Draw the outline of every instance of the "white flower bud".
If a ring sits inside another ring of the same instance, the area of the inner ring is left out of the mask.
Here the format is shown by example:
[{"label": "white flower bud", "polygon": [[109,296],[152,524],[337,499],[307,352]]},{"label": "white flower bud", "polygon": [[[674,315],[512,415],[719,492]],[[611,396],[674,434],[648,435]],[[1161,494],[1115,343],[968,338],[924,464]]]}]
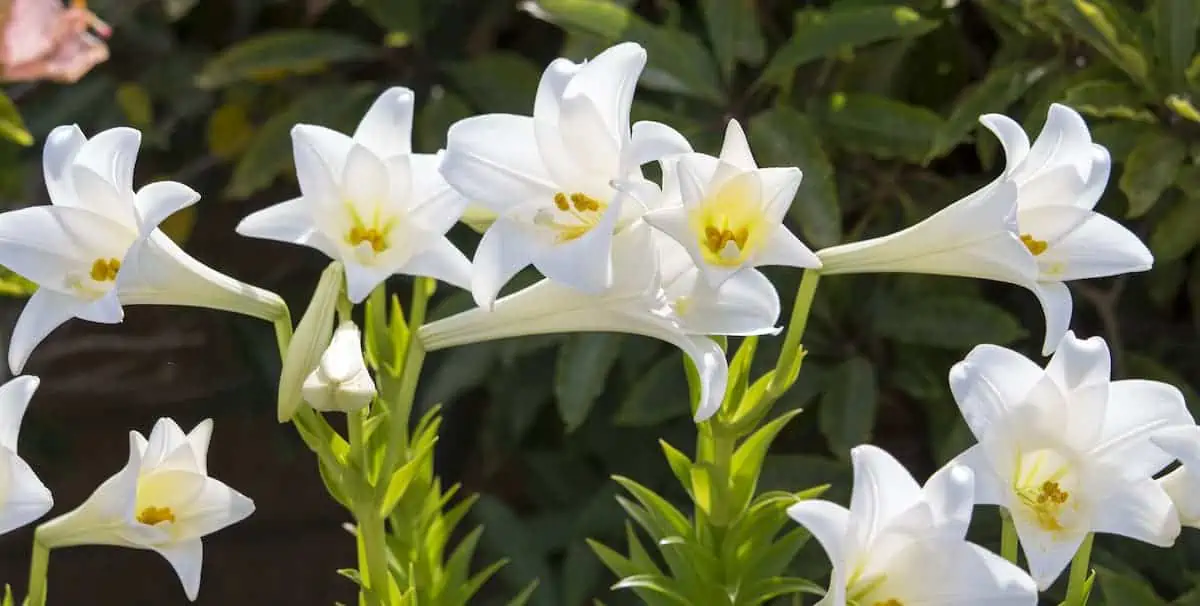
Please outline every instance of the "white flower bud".
[{"label": "white flower bud", "polygon": [[328,347],[324,352],[317,367],[307,376],[302,388],[303,397],[315,410],[349,412],[361,409],[370,403],[376,394],[376,387],[364,361],[360,331],[353,321],[348,321],[342,323],[336,330]]}]

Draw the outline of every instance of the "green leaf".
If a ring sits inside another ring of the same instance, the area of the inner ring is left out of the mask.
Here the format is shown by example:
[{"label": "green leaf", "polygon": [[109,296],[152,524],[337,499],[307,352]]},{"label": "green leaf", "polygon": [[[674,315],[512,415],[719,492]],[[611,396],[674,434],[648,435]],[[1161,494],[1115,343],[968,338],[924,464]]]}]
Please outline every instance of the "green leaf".
[{"label": "green leaf", "polygon": [[573,542],[567,548],[562,564],[561,587],[562,595],[560,604],[580,604],[585,603],[586,599],[594,594],[596,587],[600,580],[603,570],[602,565],[593,552],[583,543]]},{"label": "green leaf", "polygon": [[754,494],[768,450],[780,432],[789,421],[802,412],[801,410],[791,410],[768,423],[749,436],[734,452],[731,468],[731,506],[734,511],[742,511],[749,503]]},{"label": "green leaf", "polygon": [[895,295],[879,304],[873,316],[872,326],[878,336],[903,343],[955,349],[969,348],[980,343],[1007,344],[1027,335],[1019,320],[1002,308],[978,298],[948,295]]},{"label": "green leaf", "polygon": [[570,31],[583,32],[599,37],[609,45],[623,40],[641,43],[647,51],[648,61],[639,84],[647,88],[683,95],[714,103],[721,103],[724,99],[720,84],[720,75],[709,52],[696,37],[682,31],[650,24],[625,7],[605,0],[540,0],[527,6],[526,10],[536,17],[552,22]]},{"label": "green leaf", "polygon": [[514,53],[495,52],[482,55],[472,60],[451,64],[446,69],[447,75],[463,95],[481,112],[528,114],[532,103],[531,93],[537,88],[540,76],[538,69],[526,59]]},{"label": "green leaf", "polygon": [[392,34],[402,34],[411,39],[419,39],[422,32],[422,0],[353,0],[355,4],[363,11],[377,24]]},{"label": "green leaf", "polygon": [[524,606],[530,602],[540,583],[539,579],[533,579],[515,596],[505,604],[508,606]]},{"label": "green leaf", "polygon": [[651,574],[640,574],[623,578],[611,588],[615,590],[629,588],[645,589],[669,598],[672,602],[686,606],[691,606],[692,602],[672,587],[671,580],[661,575]]},{"label": "green leaf", "polygon": [[19,111],[8,95],[0,92],[0,136],[22,146],[32,145],[34,139],[27,129]]},{"label": "green leaf", "polygon": [[1087,80],[1068,89],[1062,101],[1081,113],[1099,118],[1115,118],[1155,123],[1157,118],[1145,107],[1142,92],[1128,83],[1100,80]]},{"label": "green leaf", "polygon": [[759,13],[753,3],[748,3],[743,0],[701,0],[700,5],[708,31],[710,42],[722,75],[728,81],[736,64],[739,60],[756,67],[765,60],[766,46],[758,19]]},{"label": "green leaf", "polygon": [[910,38],[920,36],[936,28],[939,22],[924,18],[911,8],[878,6],[862,8],[835,8],[831,10],[805,10],[797,13],[793,32],[787,43],[771,59],[756,82],[755,87],[768,83],[778,84],[790,81],[796,68],[811,61],[825,57],[841,55],[856,48],[887,40],[905,37]]},{"label": "green leaf", "polygon": [[633,384],[621,402],[613,422],[622,426],[645,427],[655,426],[665,421],[688,414],[687,391],[687,380],[685,372],[681,372],[679,360],[674,356],[668,356],[659,359],[642,375]]},{"label": "green leaf", "polygon": [[291,129],[298,123],[318,124],[336,129],[351,129],[371,96],[378,94],[373,84],[364,84],[352,87],[340,86],[313,89],[303,94],[284,110],[275,114],[258,130],[235,166],[225,194],[234,199],[246,198],[271,184],[279,175],[292,170]]},{"label": "green leaf", "polygon": [[875,370],[870,361],[862,356],[856,356],[847,360],[833,370],[828,385],[828,389],[821,399],[819,410],[819,424],[821,432],[828,440],[831,450],[841,458],[847,458],[851,448],[869,440],[875,422],[877,390]]},{"label": "green leaf", "polygon": [[1180,197],[1154,226],[1149,243],[1157,265],[1185,257],[1200,241],[1200,197],[1186,198]]},{"label": "green leaf", "polygon": [[831,96],[823,115],[830,139],[845,150],[870,154],[883,159],[900,158],[917,163],[924,161],[939,131],[943,129],[944,122],[939,116],[928,109],[911,105],[885,97],[865,94],[848,94],[838,93]]},{"label": "green leaf", "polygon": [[1059,17],[1071,32],[1083,40],[1106,57],[1115,65],[1124,71],[1137,83],[1146,83],[1148,68],[1146,59],[1138,48],[1128,43],[1134,39],[1133,34],[1123,27],[1123,23],[1110,17],[1110,10],[1106,10],[1104,0],[1052,0],[1052,4]]},{"label": "green leaf", "polygon": [[967,138],[970,132],[978,126],[979,117],[984,114],[1004,111],[1047,73],[1045,68],[1022,62],[993,69],[979,82],[973,85],[960,95],[953,106],[947,119],[937,131],[928,155],[929,159],[941,157]]},{"label": "green leaf", "polygon": [[1114,162],[1123,163],[1135,147],[1142,136],[1158,128],[1158,126],[1139,122],[1125,121],[1117,121],[1097,125],[1092,131],[1093,141],[1107,148]]},{"label": "green leaf", "polygon": [[1167,602],[1158,596],[1152,587],[1144,580],[1131,574],[1120,574],[1104,567],[1096,566],[1095,571],[1103,597],[1103,606],[1166,606]]},{"label": "green leaf", "polygon": [[1140,138],[1126,160],[1119,184],[1129,201],[1129,208],[1126,216],[1132,218],[1139,217],[1151,209],[1165,191],[1174,181],[1187,153],[1186,145],[1168,132],[1161,130],[1155,130],[1147,133]]},{"label": "green leaf", "polygon": [[1187,84],[1186,72],[1196,50],[1197,32],[1200,28],[1200,3],[1193,0],[1156,0],[1149,10],[1154,26],[1155,54],[1161,79],[1179,92],[1184,91]]},{"label": "green leaf", "polygon": [[795,200],[789,210],[789,215],[796,223],[806,238],[816,247],[827,247],[838,243],[842,236],[841,213],[839,208],[834,169],[824,149],[820,138],[808,117],[787,106],[780,106],[754,116],[749,123],[749,138],[762,164],[772,166],[798,166],[803,172],[803,177]]},{"label": "green leaf", "polygon": [[226,49],[206,64],[196,78],[196,85],[202,88],[217,88],[248,79],[266,78],[291,73],[306,73],[319,70],[331,63],[369,58],[375,54],[375,49],[354,38],[339,33],[314,30],[283,30],[263,34],[244,40]]},{"label": "green leaf", "polygon": [[622,336],[615,333],[584,333],[572,335],[559,349],[557,357],[554,390],[559,413],[568,431],[572,431],[583,423],[596,399],[603,393],[607,376],[619,356]]}]

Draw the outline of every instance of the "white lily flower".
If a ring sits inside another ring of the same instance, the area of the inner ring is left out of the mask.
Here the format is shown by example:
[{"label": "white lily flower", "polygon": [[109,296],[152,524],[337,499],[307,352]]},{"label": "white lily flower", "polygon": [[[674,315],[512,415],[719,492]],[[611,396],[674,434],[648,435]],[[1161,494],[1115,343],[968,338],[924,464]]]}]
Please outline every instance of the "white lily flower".
[{"label": "white lily flower", "polygon": [[768,265],[781,265],[804,268],[819,268],[822,262],[782,223],[803,177],[799,168],[758,168],[744,133],[736,119],[728,123],[720,158],[696,153],[685,154],[676,158],[672,177],[677,178],[680,198],[646,214],[645,220],[684,246],[711,287],[716,287],[743,268]]},{"label": "white lily flower", "polygon": [[971,470],[951,464],[934,474],[922,488],[900,463],[880,448],[862,444],[851,451],[855,479],[849,509],[825,500],[804,500],[788,508],[788,515],[808,529],[821,545],[833,564],[829,590],[817,606],[844,606],[851,604],[878,606],[961,606],[967,604],[986,604],[994,606],[1035,606],[1038,591],[1026,572],[997,555],[964,540],[973,507]]},{"label": "white lily flower", "polygon": [[169,215],[196,202],[200,195],[183,184],[167,181],[151,183],[134,192],[132,180],[141,134],[133,128],[112,128],[87,139],[77,126],[60,126],[50,133],[44,147],[43,170],[52,205],[25,208],[0,214],[0,263],[39,285],[22,312],[14,328],[8,356],[11,371],[20,373],[33,349],[56,328],[73,317],[100,323],[121,323],[124,305],[149,304],[196,306],[237,312],[272,321],[286,312],[286,305],[276,294],[241,283],[204,265],[188,255],[156,227]]},{"label": "white lily flower", "polygon": [[[644,257],[644,250],[652,250],[652,230],[641,222],[617,235],[613,251],[614,283],[600,295],[590,295],[548,279],[497,300],[491,309],[479,307],[422,326],[417,334],[428,351],[471,343],[526,335],[577,332],[615,332],[645,335],[665,341],[678,347],[692,360],[699,372],[702,384],[700,403],[696,415],[697,421],[706,419],[716,412],[723,397],[728,370],[725,354],[717,343],[705,336],[690,334],[677,316],[662,287],[656,256]],[[703,317],[693,316],[693,322],[715,324]]]},{"label": "white lily flower", "polygon": [[686,140],[676,130],[657,122],[640,122],[630,127],[630,110],[636,83],[646,62],[646,50],[634,43],[621,43],[579,65],[561,57],[548,66],[539,83],[532,117],[495,113],[463,119],[450,127],[441,171],[449,183],[465,197],[491,210],[498,216],[485,233],[475,254],[472,292],[478,305],[490,308],[503,285],[531,262],[548,279],[593,295],[604,290],[614,282],[610,251],[614,232],[628,226],[646,210],[625,191],[614,190],[614,182],[632,182],[635,186],[658,190],[641,176],[640,166],[673,153],[692,151]]},{"label": "white lily flower", "polygon": [[321,126],[297,125],[292,129],[293,149],[301,196],[248,215],[235,229],[241,235],[309,246],[344,264],[348,298],[357,304],[390,275],[401,274],[431,277],[466,289],[470,283],[470,261],[444,236],[459,219],[468,202],[449,187],[437,171],[443,154],[418,154],[410,152],[414,98],[411,90],[397,86],[384,92],[371,106],[351,137]]},{"label": "white lily flower", "polygon": [[254,511],[253,501],[207,474],[206,457],[212,430],[212,420],[203,421],[186,436],[174,421],[164,418],[155,424],[148,440],[136,431],[130,431],[130,454],[126,466],[98,487],[80,507],[39,526],[38,539],[49,548],[79,545],[107,545],[152,550],[166,558],[178,575],[189,600],[195,601],[198,594],[202,567],[202,537],[242,520]]},{"label": "white lily flower", "polygon": [[1171,546],[1181,530],[1176,511],[1166,492],[1151,478],[1173,459],[1149,440],[1165,428],[1194,424],[1180,391],[1165,383],[1140,380],[1111,381],[1108,345],[1098,337],[1081,340],[1068,331],[1045,369],[1014,351],[991,345],[978,346],[950,370],[950,385],[961,412],[979,443],[955,459],[975,471],[977,502],[1004,506],[1011,514],[1033,577],[1042,589],[1048,588],[1066,567],[1089,532],[1117,534],[1159,546]]},{"label": "white lily flower", "polygon": [[660,279],[665,299],[685,334],[742,336],[779,334],[781,328],[776,325],[781,311],[779,295],[774,285],[761,272],[748,268],[733,274],[718,287],[714,287],[701,278],[701,271],[683,246],[662,232],[654,231],[652,235],[654,247],[658,254]]},{"label": "white lily flower", "polygon": [[1072,296],[1063,282],[1149,270],[1153,263],[1153,255],[1137,236],[1118,223],[1092,210],[1102,196],[1110,175],[1111,157],[1105,148],[1092,142],[1087,124],[1077,112],[1061,104],[1052,104],[1044,127],[1032,145],[1020,125],[1008,117],[997,114],[984,115],[979,120],[998,137],[1006,153],[1006,168],[1001,178],[1017,185],[1017,221],[1021,240],[1036,259],[1038,273],[1036,281],[1028,286],[1036,295],[1044,311],[1047,327],[1043,348],[1043,355],[1050,355],[1068,329],[1072,313]]},{"label": "white lily flower", "polygon": [[1157,446],[1182,463],[1181,467],[1156,480],[1169,496],[1175,505],[1182,525],[1194,528],[1200,528],[1200,427],[1192,426],[1174,427],[1162,431],[1149,439]]},{"label": "white lily flower", "polygon": [[302,389],[303,398],[316,410],[348,412],[358,410],[368,405],[376,395],[376,386],[366,366],[363,355],[360,330],[353,321],[347,320],[336,329],[329,345],[323,354],[319,364],[305,380]]},{"label": "white lily flower", "polygon": [[25,411],[40,382],[36,376],[18,376],[0,386],[0,534],[19,528],[43,516],[53,507],[52,495],[25,461],[20,458],[17,453],[19,430]]},{"label": "white lily flower", "polygon": [[830,247],[815,252],[822,264],[821,274],[860,273],[918,273],[979,278],[1023,285],[1030,283],[1037,275],[1036,264],[1017,234],[1016,223],[1016,186],[1000,180],[946,207],[920,222],[901,231],[877,238]]}]

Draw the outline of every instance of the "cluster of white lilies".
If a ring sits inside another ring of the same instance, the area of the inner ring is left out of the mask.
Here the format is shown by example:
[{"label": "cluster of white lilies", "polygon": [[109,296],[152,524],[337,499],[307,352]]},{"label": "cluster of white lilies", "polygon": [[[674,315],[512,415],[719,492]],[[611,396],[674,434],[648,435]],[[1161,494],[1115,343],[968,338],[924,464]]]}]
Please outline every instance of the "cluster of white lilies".
[{"label": "cluster of white lilies", "polygon": [[[579,64],[561,58],[549,64],[538,86],[532,116],[493,114],[468,118],[450,127],[446,149],[431,155],[410,151],[414,94],[400,87],[382,93],[350,137],[320,126],[296,125],[292,141],[301,196],[247,216],[237,233],[316,248],[344,267],[344,293],[356,305],[394,274],[425,276],[470,290],[479,307],[420,327],[418,338],[426,350],[529,334],[611,331],[648,335],[677,345],[697,367],[702,388],[694,417],[702,423],[720,408],[728,371],[725,352],[710,336],[776,335],[781,303],[773,285],[755,267],[776,264],[826,273],[913,272],[1001,280],[1033,290],[1046,313],[1045,368],[1011,350],[980,344],[949,372],[952,392],[978,443],[920,486],[898,462],[872,445],[853,449],[855,484],[849,510],[825,501],[799,501],[788,512],[824,545],[834,568],[825,606],[987,605],[1032,605],[1094,533],[1114,533],[1161,546],[1172,545],[1182,525],[1200,522],[1200,434],[1178,389],[1154,381],[1110,381],[1109,352],[1100,338],[1078,339],[1068,330],[1073,302],[1064,281],[1147,270],[1153,257],[1134,234],[1093,210],[1109,179],[1110,159],[1076,112],[1056,104],[1033,145],[1016,122],[1000,114],[980,117],[1003,145],[1008,165],[995,181],[903,232],[812,252],[782,223],[802,180],[799,168],[759,168],[738,122],[730,120],[719,157],[696,152],[679,132],[659,122],[630,123],[630,104],[647,55],[641,46],[625,42]],[[117,127],[88,139],[73,125],[52,131],[44,145],[45,180],[52,205],[0,213],[0,263],[39,285],[14,327],[7,360],[17,375],[39,343],[70,318],[117,324],[129,304],[191,305],[238,312],[278,323],[291,316],[280,297],[221,274],[191,258],[158,229],[159,222],[201,197],[183,184],[159,181],[134,190],[132,177],[141,134]],[[251,500],[207,475],[205,460],[212,424],[205,421],[188,434],[164,418],[147,437],[131,431],[129,463],[78,508],[39,526],[35,540],[48,548],[94,543],[155,550],[170,560],[191,599],[198,595],[202,537],[251,514]],[[312,339],[329,347],[307,359],[302,374],[282,381],[318,411],[348,411],[366,407],[375,395],[357,327],[351,321]],[[19,422],[39,380],[26,374],[0,388],[0,530],[7,531],[37,519],[51,509],[51,494],[15,452]],[[1030,573],[964,539],[974,504],[995,504],[1007,510],[1025,552]],[[471,205],[492,220],[471,261],[445,236]],[[531,264],[545,279],[501,297],[506,283]],[[646,180],[641,166],[659,162],[663,182]],[[1185,467],[1157,480],[1153,477],[1178,458]]]}]

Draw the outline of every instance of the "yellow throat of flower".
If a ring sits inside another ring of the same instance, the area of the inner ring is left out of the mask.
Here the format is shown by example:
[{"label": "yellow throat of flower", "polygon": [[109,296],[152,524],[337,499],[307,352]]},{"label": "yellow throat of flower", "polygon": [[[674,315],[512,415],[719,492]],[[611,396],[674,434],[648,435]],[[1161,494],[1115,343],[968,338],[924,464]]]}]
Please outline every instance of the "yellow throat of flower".
[{"label": "yellow throat of flower", "polygon": [[744,178],[733,178],[720,187],[716,193],[702,202],[699,208],[692,212],[691,224],[705,261],[713,265],[729,267],[739,266],[748,261],[750,257],[764,242],[767,236],[769,222],[761,206],[758,193],[751,189]]},{"label": "yellow throat of flower", "polygon": [[395,218],[384,218],[380,207],[377,203],[369,219],[361,215],[353,204],[346,202],[345,207],[351,219],[350,227],[343,237],[346,243],[356,250],[362,250],[361,244],[368,244],[371,251],[376,254],[382,253],[390,248],[390,233],[396,222]]},{"label": "yellow throat of flower", "polygon": [[1047,250],[1049,244],[1045,241],[1035,239],[1031,234],[1021,234],[1020,239],[1034,256],[1039,256]]},{"label": "yellow throat of flower", "polygon": [[147,525],[154,526],[164,522],[173,523],[176,521],[176,517],[172,510],[168,507],[163,507],[147,506],[141,510],[135,518],[140,522]]},{"label": "yellow throat of flower", "polygon": [[558,192],[553,197],[553,209],[540,209],[535,216],[534,223],[552,229],[555,233],[555,239],[558,244],[575,240],[588,233],[598,225],[603,214],[609,205],[581,192],[570,193]]},{"label": "yellow throat of flower", "polygon": [[1065,529],[1060,520],[1062,510],[1067,504],[1070,499],[1070,494],[1062,490],[1057,482],[1046,480],[1039,487],[1022,490],[1018,492],[1018,496],[1040,528],[1049,532],[1057,532]]},{"label": "yellow throat of flower", "polygon": [[102,282],[115,281],[121,267],[121,261],[115,258],[110,258],[106,259],[95,259],[89,273],[91,279],[97,282]]}]

